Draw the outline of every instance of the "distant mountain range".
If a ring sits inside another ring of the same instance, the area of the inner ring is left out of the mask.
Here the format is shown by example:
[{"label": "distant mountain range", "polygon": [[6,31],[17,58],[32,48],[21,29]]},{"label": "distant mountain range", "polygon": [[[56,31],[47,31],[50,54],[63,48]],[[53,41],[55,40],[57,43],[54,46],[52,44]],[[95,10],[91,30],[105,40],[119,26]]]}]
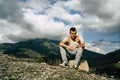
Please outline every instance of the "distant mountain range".
[{"label": "distant mountain range", "polygon": [[[46,61],[51,61],[51,59],[53,63],[54,61],[59,59],[60,61],[61,59],[59,48],[59,41],[57,41],[46,39],[32,39],[34,40],[29,40],[16,43],[8,43],[0,44],[0,51],[4,51],[6,53],[13,55],[17,57],[23,57],[34,58],[38,57],[39,54],[40,58],[46,58],[43,60],[49,59]],[[85,59],[89,61],[89,63],[93,64],[92,63],[94,62],[91,63],[92,59],[93,59],[99,56],[101,56],[103,55],[92,51],[90,51],[86,49],[85,48],[82,59]],[[34,56],[33,54],[34,52]]]},{"label": "distant mountain range", "polygon": [[[42,61],[46,62],[50,64],[58,65],[61,61],[61,58],[59,48],[59,41],[57,41],[46,39],[31,39],[33,40],[29,40],[16,43],[8,43],[0,44],[0,50],[1,52],[21,58],[30,58],[35,59],[39,62],[43,62]],[[82,59],[84,59],[88,61],[90,68],[95,68],[98,72],[102,72],[106,73],[106,72],[108,73],[120,75],[120,62],[119,64],[120,58],[120,49],[112,52],[105,55],[100,54],[89,50],[85,49],[83,54]]]}]

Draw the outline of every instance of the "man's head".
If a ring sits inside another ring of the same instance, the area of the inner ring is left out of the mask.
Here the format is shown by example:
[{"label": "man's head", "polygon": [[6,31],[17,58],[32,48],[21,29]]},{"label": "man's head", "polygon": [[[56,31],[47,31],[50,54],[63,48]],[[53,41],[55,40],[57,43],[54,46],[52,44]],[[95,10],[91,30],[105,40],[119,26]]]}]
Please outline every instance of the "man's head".
[{"label": "man's head", "polygon": [[71,27],[70,30],[70,35],[73,40],[76,38],[77,31],[75,27]]}]

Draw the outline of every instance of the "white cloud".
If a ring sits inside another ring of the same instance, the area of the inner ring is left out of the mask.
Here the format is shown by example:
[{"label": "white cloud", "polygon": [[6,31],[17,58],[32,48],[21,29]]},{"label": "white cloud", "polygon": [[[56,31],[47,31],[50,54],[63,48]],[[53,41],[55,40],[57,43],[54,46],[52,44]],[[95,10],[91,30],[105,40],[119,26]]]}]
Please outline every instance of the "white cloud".
[{"label": "white cloud", "polygon": [[118,41],[110,42],[102,41],[98,42],[100,41],[95,41],[87,43],[86,44],[86,49],[96,52],[103,54],[107,54],[108,52],[112,52],[112,51],[120,49],[120,42]]},{"label": "white cloud", "polygon": [[[81,3],[81,7],[83,8],[81,8],[84,14],[86,14],[86,16],[89,16],[94,17],[94,16],[98,17],[98,18],[100,22],[99,22],[97,26],[100,28],[100,31],[106,32],[106,33],[111,35],[112,33],[113,35],[116,34],[120,35],[119,29],[120,24],[119,21],[120,23],[119,17],[120,9],[119,11],[120,7],[120,1],[116,0],[105,0],[107,1],[103,0],[98,1],[94,0],[88,0],[90,1],[86,0],[82,0]],[[99,24],[100,23],[102,22],[102,24]],[[91,24],[90,26],[92,26]]]},{"label": "white cloud", "polygon": [[[49,4],[49,2],[45,3],[47,2],[45,0],[41,1],[35,0],[37,1],[30,1],[30,0],[26,3],[23,5],[22,5],[22,1],[18,6],[19,2],[15,2],[15,4],[14,4],[10,2],[10,4],[8,5],[6,5],[5,9],[4,6],[3,4],[8,3],[9,3],[9,0],[5,1],[1,1],[2,6],[1,7],[2,13],[0,13],[0,29],[1,27],[0,31],[1,35],[0,43],[9,42],[16,42],[29,39],[40,38],[59,39],[58,40],[64,37],[63,34],[64,36],[67,32],[67,27],[65,27],[64,23],[60,22],[56,22],[52,19],[49,19],[48,15],[40,14],[35,14],[40,12],[39,11],[43,12],[45,8],[47,8],[45,4]],[[12,5],[13,6],[8,6],[10,5]],[[11,13],[12,15],[8,14]],[[4,10],[7,9],[7,13],[6,10]],[[5,16],[2,15],[6,14],[5,15]],[[24,5],[27,4],[26,6]],[[20,6],[21,4],[22,6]],[[39,8],[38,6],[39,4]],[[17,17],[16,15],[17,13]],[[14,7],[16,8],[13,8]],[[12,12],[13,11],[15,12]]]},{"label": "white cloud", "polygon": [[15,0],[10,0],[12,1],[8,0],[1,0],[0,5],[0,18],[1,20],[5,20],[9,23],[17,25],[24,28],[24,29],[31,30],[32,29],[32,25],[31,24],[26,22],[23,18],[23,14],[21,9],[22,7],[21,5],[20,7],[19,1]]},{"label": "white cloud", "polygon": [[[97,31],[103,32],[104,34],[115,35],[117,34],[120,35],[120,31],[119,33],[120,27],[119,28],[120,24],[119,21],[120,23],[119,17],[120,17],[119,13],[120,15],[120,9],[119,11],[120,7],[120,1],[116,0],[102,0],[98,1],[94,0],[73,0],[65,2],[65,6],[70,8],[68,10],[72,9],[80,11],[84,16],[84,17],[79,16],[78,18],[78,15],[76,19],[76,17],[72,18],[76,20],[73,21],[72,19],[71,22],[73,22],[74,25],[79,24],[84,24],[83,29],[84,27],[84,31],[96,30]],[[69,18],[68,20],[70,20]]]},{"label": "white cloud", "polygon": [[1,35],[0,36],[0,42],[2,42],[3,44],[3,39]]},{"label": "white cloud", "polygon": [[24,3],[25,2],[21,2],[21,4],[23,7],[24,8],[28,8],[33,9],[31,10],[35,13],[39,13],[37,12],[42,13],[44,13],[46,9],[50,8],[51,6],[50,2],[46,0],[28,0]]},{"label": "white cloud", "polygon": [[[116,0],[102,0],[98,1],[94,0],[70,0],[66,1],[58,0],[53,4],[50,3],[53,1],[49,0],[26,0],[25,2],[14,0],[1,0],[0,3],[0,43],[9,42],[15,42],[24,40],[37,38],[41,38],[58,39],[58,40],[63,38],[64,36],[68,35],[68,30],[71,26],[75,26],[78,30],[78,34],[84,35],[83,34],[83,32],[92,31],[101,32],[102,34],[115,35],[117,34],[120,35],[120,10],[120,1]],[[92,42],[87,44],[87,48],[98,52],[104,53],[107,52],[101,48],[104,46],[98,46],[100,47],[94,46],[93,47]],[[70,10],[75,10],[79,12],[71,15]],[[116,45],[116,48],[111,47],[113,48],[111,49],[118,49],[119,47],[119,45],[115,44],[114,46]],[[55,17],[60,19],[62,21],[55,21]],[[70,23],[67,26],[65,23],[65,21]]]},{"label": "white cloud", "polygon": [[103,54],[108,53],[106,51],[101,49],[99,46],[94,46],[94,44],[92,43],[86,43],[86,49],[99,53]]},{"label": "white cloud", "polygon": [[60,38],[61,40],[61,37],[65,35],[66,33],[67,35],[67,31],[68,29],[69,28],[65,27],[64,23],[60,22],[56,22],[52,19],[49,19],[47,15],[36,15],[30,10],[24,14],[25,16],[25,20],[30,20],[28,21],[34,25],[34,31],[37,32],[38,36],[35,37],[41,37],[39,38],[44,37],[51,39],[55,39],[55,38],[59,40]]},{"label": "white cloud", "polygon": [[63,4],[67,5],[65,6],[67,7],[71,8],[69,9],[79,10],[80,12],[81,8],[80,4],[81,6],[81,0],[69,0]]}]

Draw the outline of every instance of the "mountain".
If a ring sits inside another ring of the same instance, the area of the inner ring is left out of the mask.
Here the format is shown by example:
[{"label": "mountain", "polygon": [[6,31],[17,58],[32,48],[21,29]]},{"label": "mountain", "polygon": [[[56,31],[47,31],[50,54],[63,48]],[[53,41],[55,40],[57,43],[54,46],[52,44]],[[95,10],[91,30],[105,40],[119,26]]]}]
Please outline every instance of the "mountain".
[{"label": "mountain", "polygon": [[[3,53],[14,56],[20,58],[29,58],[34,60],[38,62],[45,62],[49,64],[58,65],[60,62],[61,64],[61,58],[58,43],[59,45],[59,41],[57,41],[46,39],[31,39],[33,40],[29,40],[16,43],[8,43],[0,44],[0,49],[1,53]],[[117,50],[113,52],[109,53],[105,55],[100,54],[89,50],[85,49],[83,53],[82,59],[84,59],[88,61],[89,66],[91,70],[96,72],[97,73],[103,73],[112,75],[116,75],[119,76],[120,74],[120,64],[118,63],[120,60],[120,50]]]},{"label": "mountain", "polygon": [[105,61],[104,59],[105,63],[116,63],[119,61],[120,61],[120,49],[118,50],[116,50],[105,55],[105,59],[106,57]]},{"label": "mountain", "polygon": [[97,66],[97,71],[101,73],[107,73],[109,75],[116,75],[118,78],[120,75],[120,50],[116,50],[116,51],[111,52],[101,57],[99,57],[100,63],[99,61],[99,66]]},{"label": "mountain", "polygon": [[34,59],[38,57],[39,57],[39,59],[51,64],[52,64],[56,63],[56,61],[58,62],[60,60],[60,56],[58,44],[59,42],[57,41],[45,39],[32,39],[34,40],[29,40],[16,43],[13,44],[9,43],[0,44],[0,51],[2,51],[7,54],[13,55],[17,57],[31,58],[35,58]]},{"label": "mountain", "polygon": [[105,55],[95,52],[85,49],[84,48],[83,56],[82,54],[82,59],[84,59],[88,61],[90,67],[94,67],[98,65],[99,57],[101,57]]},{"label": "mountain", "polygon": [[[56,60],[58,65],[58,60],[60,64],[61,60],[61,58],[59,48],[59,41],[57,41],[46,39],[31,39],[33,40],[29,40],[16,43],[8,43],[0,44],[0,51],[4,51],[6,54],[10,54],[16,56],[16,57],[20,57],[35,58],[39,58],[41,62],[41,60],[42,60],[51,64],[52,64],[56,63]],[[93,64],[93,61],[92,61],[95,57],[102,56],[102,54],[99,54],[95,52],[87,50],[88,49],[85,49],[83,54],[82,59],[85,59],[91,64],[89,65]]]}]

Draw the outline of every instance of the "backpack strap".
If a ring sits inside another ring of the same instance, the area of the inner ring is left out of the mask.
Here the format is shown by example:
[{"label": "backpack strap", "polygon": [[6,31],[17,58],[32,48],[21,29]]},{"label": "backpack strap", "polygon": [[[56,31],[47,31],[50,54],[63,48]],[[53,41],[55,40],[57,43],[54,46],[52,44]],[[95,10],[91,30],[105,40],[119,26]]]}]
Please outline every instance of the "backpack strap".
[{"label": "backpack strap", "polygon": [[80,38],[77,34],[76,38],[76,42],[79,44],[81,44],[80,39]]},{"label": "backpack strap", "polygon": [[69,35],[68,37],[68,44],[70,44],[70,41],[71,37]]}]

